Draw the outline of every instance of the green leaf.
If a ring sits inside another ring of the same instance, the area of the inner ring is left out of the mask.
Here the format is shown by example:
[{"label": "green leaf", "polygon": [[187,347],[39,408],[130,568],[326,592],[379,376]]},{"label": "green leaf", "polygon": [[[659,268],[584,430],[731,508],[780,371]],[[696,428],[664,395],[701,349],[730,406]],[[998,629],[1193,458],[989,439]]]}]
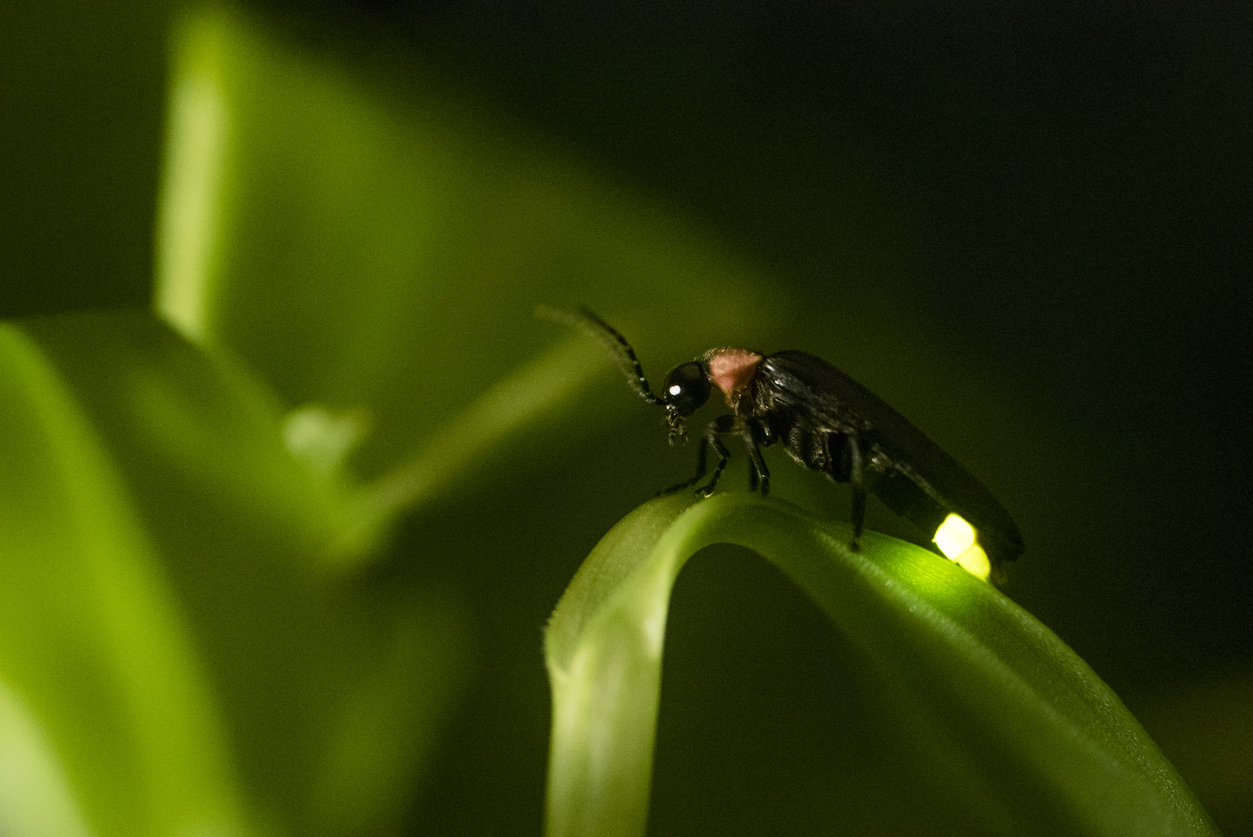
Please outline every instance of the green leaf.
[{"label": "green leaf", "polygon": [[96,834],[251,833],[332,834],[393,827],[421,773],[462,679],[465,618],[449,597],[406,585],[378,587],[344,575],[332,558],[351,517],[349,494],[336,478],[296,458],[284,447],[280,401],[231,356],[193,346],[147,312],[121,311],[25,321],[0,327],[0,386],[4,400],[0,476],[0,679],[13,698],[0,701],[0,737],[25,742],[11,769],[43,774],[44,798],[6,799],[0,823],[79,822]]},{"label": "green leaf", "polygon": [[[40,770],[46,777],[39,796],[7,800],[0,823],[32,827],[31,834],[79,819],[80,813],[68,807],[72,799],[95,833],[147,835],[241,832],[241,807],[219,710],[188,625],[124,482],[95,428],[37,340],[15,325],[1,325],[0,334],[0,492],[0,678],[7,687],[2,737],[46,742]],[[6,771],[24,771],[19,754],[5,748]],[[67,786],[58,787],[58,770]]]},{"label": "green leaf", "polygon": [[688,558],[711,543],[733,543],[752,549],[780,567],[864,654],[884,683],[884,699],[913,737],[917,762],[935,767],[931,780],[943,796],[960,800],[972,833],[1039,834],[1214,834],[1213,826],[1175,771],[1110,689],[1050,631],[992,587],[925,549],[868,533],[861,552],[848,551],[849,529],[822,521],[778,500],[724,493],[689,507],[687,497],[664,497],[642,506],[613,529],[586,560],[555,610],[546,635],[546,655],[554,699],[547,814],[549,837],[580,834],[631,835],[644,834],[666,617],[671,587]]},{"label": "green leaf", "polygon": [[[725,245],[649,202],[561,159],[518,130],[504,130],[419,66],[350,63],[305,48],[250,18],[218,7],[191,13],[175,33],[168,137],[158,233],[157,311],[193,342],[230,347],[290,405],[316,404],[335,412],[361,410],[371,429],[347,460],[349,474],[389,482],[373,499],[402,497],[409,509],[484,472],[474,467],[519,438],[536,451],[564,444],[563,434],[539,432],[542,418],[563,415],[562,403],[606,367],[601,355],[561,326],[534,318],[537,305],[592,305],[613,316],[642,345],[686,354],[705,341],[725,340],[739,322],[765,328],[774,316],[759,303],[763,275],[729,254]],[[699,309],[702,323],[681,334],[654,315],[660,305],[674,318]],[[600,417],[588,410],[565,423],[600,427]],[[522,367],[529,386],[524,391],[505,380]],[[634,405],[624,397],[613,402],[624,412]]]}]

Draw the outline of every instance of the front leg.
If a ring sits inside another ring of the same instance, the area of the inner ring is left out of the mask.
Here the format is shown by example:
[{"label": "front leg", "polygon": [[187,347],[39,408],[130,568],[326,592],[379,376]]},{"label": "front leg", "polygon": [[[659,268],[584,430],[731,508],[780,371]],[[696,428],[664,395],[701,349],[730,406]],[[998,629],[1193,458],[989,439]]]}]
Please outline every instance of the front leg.
[{"label": "front leg", "polygon": [[697,456],[697,469],[695,475],[690,479],[670,487],[661,493],[668,494],[693,486],[705,476],[707,469],[707,451],[711,446],[719,457],[718,462],[708,483],[704,486],[697,488],[697,493],[707,497],[711,495],[719,481],[729,459],[729,452],[720,436],[737,431],[735,417],[729,414],[720,416],[708,425],[705,433],[701,440]]}]

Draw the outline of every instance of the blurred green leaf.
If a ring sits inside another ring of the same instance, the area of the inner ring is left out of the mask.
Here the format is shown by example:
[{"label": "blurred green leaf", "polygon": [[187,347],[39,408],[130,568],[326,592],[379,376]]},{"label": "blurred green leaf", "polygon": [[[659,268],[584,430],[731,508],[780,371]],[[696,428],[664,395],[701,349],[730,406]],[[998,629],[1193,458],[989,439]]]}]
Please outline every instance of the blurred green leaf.
[{"label": "blurred green leaf", "polygon": [[[691,226],[684,228],[670,214],[557,158],[517,131],[503,131],[430,75],[411,65],[389,66],[385,83],[327,56],[302,50],[257,22],[213,7],[189,16],[177,33],[159,239],[157,306],[162,315],[194,341],[228,346],[254,367],[289,404],[320,403],[332,409],[366,407],[373,429],[350,462],[365,479],[394,473],[402,462],[428,459],[428,442],[452,431],[473,401],[566,332],[533,318],[537,305],[592,305],[615,314],[622,310],[635,338],[690,353],[691,338],[639,317],[662,299],[679,315],[698,309],[711,336],[737,321],[764,320],[754,289],[761,277]],[[532,420],[515,425],[515,435],[537,426],[535,418],[603,368],[598,354],[572,339],[542,370],[548,392],[525,409]],[[437,467],[443,486],[473,470]],[[473,461],[489,450],[475,433],[472,437]],[[540,433],[531,446],[552,445],[557,435]]]},{"label": "blurred green leaf", "polygon": [[0,382],[8,388],[3,466],[6,514],[0,520],[0,589],[6,598],[0,675],[44,731],[93,830],[100,834],[170,834],[198,828],[243,831],[240,808],[256,829],[331,834],[387,825],[402,812],[460,680],[464,620],[448,597],[406,588],[381,591],[335,572],[328,558],[340,540],[348,497],[341,485],[292,456],[284,447],[277,399],[231,358],[194,347],[146,312],[69,315],[5,326]]},{"label": "blurred green leaf", "polygon": [[[218,706],[195,648],[195,641],[126,484],[93,422],[35,337],[15,325],[0,326],[0,468],[0,674],[15,702],[42,728],[71,789],[7,802],[23,807],[0,814],[0,823],[26,823],[46,817],[45,824],[76,818],[64,805],[73,798],[96,834],[161,834],[241,831],[240,802]],[[20,717],[17,710],[5,713],[8,725]]]},{"label": "blurred green leaf", "polygon": [[691,506],[688,497],[663,497],[635,510],[605,537],[581,568],[555,610],[546,635],[546,655],[554,697],[547,817],[549,835],[644,834],[668,601],[675,579],[690,556],[715,542],[747,547],[778,565],[866,655],[867,664],[884,674],[885,700],[899,712],[901,725],[915,734],[915,758],[930,774],[940,795],[960,800],[971,832],[1014,834],[1214,834],[1213,825],[1168,762],[1109,688],[1050,631],[992,587],[926,550],[869,533],[859,554],[848,551],[849,530],[811,516],[783,502],[742,494],[723,494]]},{"label": "blurred green leaf", "polygon": [[[608,365],[578,337],[541,325],[531,317],[537,303],[615,302],[630,309],[659,289],[709,312],[711,329],[753,311],[748,274],[713,243],[674,229],[673,218],[493,128],[423,76],[419,98],[300,48],[254,19],[216,5],[190,13],[174,36],[168,143],[160,206],[156,301],[162,319],[138,311],[75,315],[6,325],[3,386],[13,389],[0,475],[16,499],[0,523],[0,578],[7,601],[0,736],[16,743],[6,768],[43,794],[0,793],[4,825],[100,833],[174,833],[183,827],[313,835],[395,828],[426,768],[440,725],[468,670],[466,619],[454,593],[372,575],[397,517],[463,485],[563,408],[572,391]],[[574,422],[526,439],[530,459],[604,418],[587,410]],[[654,325],[651,339],[666,346],[681,342]]]}]

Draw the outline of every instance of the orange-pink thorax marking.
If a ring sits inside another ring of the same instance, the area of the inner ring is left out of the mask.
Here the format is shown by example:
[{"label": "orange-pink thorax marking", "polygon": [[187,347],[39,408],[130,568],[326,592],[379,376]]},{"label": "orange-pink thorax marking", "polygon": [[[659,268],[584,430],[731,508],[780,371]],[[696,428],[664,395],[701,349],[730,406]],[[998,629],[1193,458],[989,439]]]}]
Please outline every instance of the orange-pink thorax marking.
[{"label": "orange-pink thorax marking", "polygon": [[727,404],[735,410],[740,399],[747,391],[748,386],[756,372],[757,367],[764,357],[760,354],[746,350],[731,348],[722,348],[711,351],[707,357],[710,379],[724,394]]}]

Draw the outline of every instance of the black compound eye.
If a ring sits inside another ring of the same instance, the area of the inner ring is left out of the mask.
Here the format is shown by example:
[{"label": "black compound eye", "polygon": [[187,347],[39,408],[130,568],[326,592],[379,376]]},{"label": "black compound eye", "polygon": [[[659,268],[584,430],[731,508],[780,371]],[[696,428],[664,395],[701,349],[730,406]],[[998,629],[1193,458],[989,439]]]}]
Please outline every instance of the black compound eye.
[{"label": "black compound eye", "polygon": [[700,362],[693,361],[676,367],[667,375],[663,396],[666,404],[682,415],[688,415],[703,405],[708,399],[711,387],[708,375]]}]

